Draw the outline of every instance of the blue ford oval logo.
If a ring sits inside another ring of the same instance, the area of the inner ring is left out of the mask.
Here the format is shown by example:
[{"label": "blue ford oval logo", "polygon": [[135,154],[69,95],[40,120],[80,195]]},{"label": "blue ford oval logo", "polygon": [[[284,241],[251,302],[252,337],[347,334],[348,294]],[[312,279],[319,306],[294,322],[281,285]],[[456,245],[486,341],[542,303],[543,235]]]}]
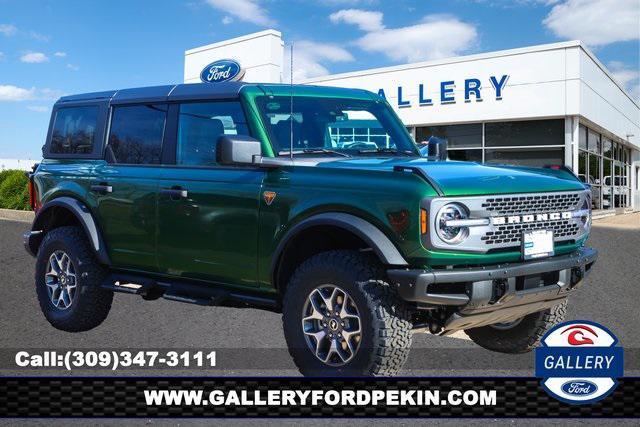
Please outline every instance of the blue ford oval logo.
[{"label": "blue ford oval logo", "polygon": [[225,59],[216,61],[206,66],[202,71],[200,75],[201,81],[207,83],[217,83],[240,80],[244,76],[244,71],[236,60]]},{"label": "blue ford oval logo", "polygon": [[598,389],[597,385],[590,381],[584,380],[573,380],[564,383],[561,387],[562,391],[569,395],[578,396],[588,396],[595,393]]}]

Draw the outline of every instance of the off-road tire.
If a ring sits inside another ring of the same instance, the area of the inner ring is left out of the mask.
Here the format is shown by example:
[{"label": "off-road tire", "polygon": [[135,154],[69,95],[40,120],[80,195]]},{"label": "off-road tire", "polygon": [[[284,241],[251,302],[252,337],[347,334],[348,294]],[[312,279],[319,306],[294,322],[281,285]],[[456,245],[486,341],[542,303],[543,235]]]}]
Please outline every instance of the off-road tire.
[{"label": "off-road tire", "polygon": [[510,329],[497,329],[490,326],[486,326],[475,328],[465,330],[466,334],[477,344],[486,349],[498,352],[512,354],[516,354],[529,352],[538,346],[543,335],[551,328],[564,320],[567,306],[566,298],[563,302],[549,309],[527,315],[520,322]]},{"label": "off-road tire", "polygon": [[[103,289],[100,285],[108,272],[96,259],[85,234],[80,227],[66,226],[53,229],[46,234],[37,252],[35,277],[36,291],[41,309],[48,322],[57,329],[70,332],[86,331],[96,327],[104,321],[110,310],[113,297],[113,292]],[[45,283],[45,276],[50,256],[58,249],[68,254],[76,270],[77,286],[73,300],[70,306],[64,310],[57,308],[51,301]]]},{"label": "off-road tire", "polygon": [[[406,362],[412,342],[412,325],[407,307],[397,295],[396,289],[387,282],[386,275],[377,259],[370,254],[347,250],[335,250],[318,254],[305,261],[296,269],[287,286],[283,301],[283,324],[285,337],[293,360],[303,375],[310,376],[387,376],[396,375]],[[332,284],[345,290],[355,300],[361,319],[361,343],[352,360],[341,366],[329,366],[318,359],[308,346],[302,330],[303,307],[309,294],[317,287],[325,284]]]}]

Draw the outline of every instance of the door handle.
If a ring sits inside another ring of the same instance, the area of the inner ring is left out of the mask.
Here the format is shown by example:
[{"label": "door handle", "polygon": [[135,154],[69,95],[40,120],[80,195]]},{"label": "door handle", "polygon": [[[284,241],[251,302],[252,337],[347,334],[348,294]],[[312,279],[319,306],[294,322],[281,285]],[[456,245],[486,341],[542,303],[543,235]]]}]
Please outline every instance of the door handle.
[{"label": "door handle", "polygon": [[175,187],[173,188],[165,189],[161,189],[160,194],[164,195],[168,195],[172,200],[176,200],[182,198],[187,198],[188,196],[188,191],[179,187]]},{"label": "door handle", "polygon": [[110,193],[114,192],[112,186],[104,184],[100,184],[96,185],[91,185],[89,189],[93,192],[101,193],[102,194]]}]

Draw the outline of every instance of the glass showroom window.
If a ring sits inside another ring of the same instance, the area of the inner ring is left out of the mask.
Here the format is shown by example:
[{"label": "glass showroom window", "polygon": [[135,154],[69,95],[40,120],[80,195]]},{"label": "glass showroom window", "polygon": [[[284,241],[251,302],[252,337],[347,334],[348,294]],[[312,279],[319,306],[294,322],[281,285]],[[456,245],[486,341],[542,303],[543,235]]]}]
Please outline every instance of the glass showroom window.
[{"label": "glass showroom window", "polygon": [[375,120],[347,120],[335,124],[330,127],[330,133],[333,143],[338,147],[359,142],[370,143],[374,143],[381,148],[389,148],[389,137],[383,129],[379,127],[381,125]]},{"label": "glass showroom window", "polygon": [[545,165],[554,164],[560,165],[564,164],[564,119],[555,119],[551,120],[538,120],[485,123],[485,163],[498,163],[540,167]]},{"label": "glass showroom window", "polygon": [[432,136],[447,140],[448,154],[450,160],[458,160],[479,162],[483,161],[482,149],[483,127],[483,123],[477,123],[473,124],[448,125],[416,127],[415,141],[419,143],[426,141]]}]

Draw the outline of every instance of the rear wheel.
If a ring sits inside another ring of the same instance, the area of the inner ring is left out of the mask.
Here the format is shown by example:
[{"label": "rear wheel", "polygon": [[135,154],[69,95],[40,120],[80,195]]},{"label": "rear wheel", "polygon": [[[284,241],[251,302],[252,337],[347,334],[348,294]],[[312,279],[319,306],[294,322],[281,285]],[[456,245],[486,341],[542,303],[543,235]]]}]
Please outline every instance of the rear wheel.
[{"label": "rear wheel", "polygon": [[37,295],[42,312],[51,325],[58,329],[71,332],[85,331],[100,325],[107,316],[113,299],[113,292],[99,288],[108,271],[97,262],[82,229],[78,227],[61,227],[50,231],[45,236],[37,254],[35,279]]},{"label": "rear wheel", "polygon": [[530,314],[512,322],[502,323],[465,330],[466,334],[477,344],[486,349],[498,352],[513,354],[529,352],[539,345],[541,339],[546,332],[557,324],[563,321],[566,313],[567,302],[565,298],[563,302],[549,309],[543,311]]},{"label": "rear wheel", "polygon": [[375,258],[353,251],[337,250],[319,254],[305,261],[294,273],[287,288],[283,303],[283,323],[285,335],[293,360],[304,375],[354,375],[359,376],[382,375],[394,375],[401,369],[409,353],[412,339],[411,324],[405,305],[397,296],[395,290],[386,282],[384,273]]}]

